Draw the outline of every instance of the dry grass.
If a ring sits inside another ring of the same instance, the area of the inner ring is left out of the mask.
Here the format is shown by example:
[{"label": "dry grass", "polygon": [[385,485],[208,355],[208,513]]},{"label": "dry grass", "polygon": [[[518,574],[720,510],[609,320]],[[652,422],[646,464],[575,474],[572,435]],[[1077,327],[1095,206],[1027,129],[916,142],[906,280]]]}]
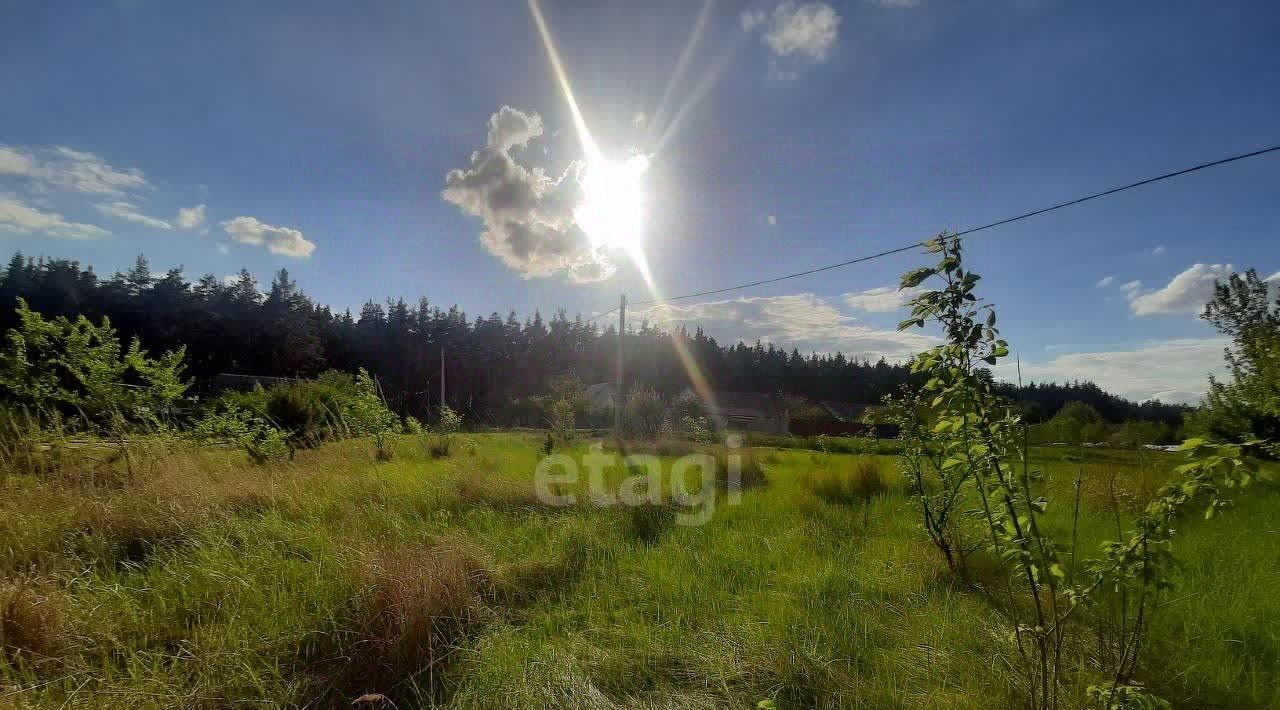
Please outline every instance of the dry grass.
[{"label": "dry grass", "polygon": [[494,589],[492,568],[482,550],[463,538],[448,538],[426,548],[386,550],[378,554],[366,571],[367,596],[363,604],[366,620],[361,631],[362,639],[354,651],[351,669],[359,675],[350,681],[361,686],[360,691],[383,693],[388,697],[436,697],[440,689],[435,676],[476,626],[494,615],[484,601]]},{"label": "dry grass", "polygon": [[1114,466],[1093,464],[1086,466],[1082,477],[1081,496],[1084,506],[1097,510],[1123,514],[1133,514],[1143,509],[1156,495],[1168,476],[1167,471],[1158,471],[1149,467],[1125,467],[1122,471]]},{"label": "dry grass", "polygon": [[21,656],[37,662],[60,655],[67,639],[67,602],[63,594],[53,586],[38,582],[18,581],[3,584],[0,588],[0,658],[15,663]]}]

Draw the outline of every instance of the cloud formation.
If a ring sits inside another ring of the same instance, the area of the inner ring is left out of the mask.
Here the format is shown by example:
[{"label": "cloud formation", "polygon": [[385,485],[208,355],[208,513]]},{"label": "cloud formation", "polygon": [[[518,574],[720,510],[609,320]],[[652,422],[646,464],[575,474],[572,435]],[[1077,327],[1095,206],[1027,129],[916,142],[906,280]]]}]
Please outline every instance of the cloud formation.
[{"label": "cloud formation", "polygon": [[[1093,381],[1105,390],[1138,401],[1157,399],[1170,403],[1196,403],[1207,389],[1208,374],[1226,375],[1223,352],[1229,341],[1223,338],[1152,340],[1130,350],[1072,353],[1059,355],[1044,363],[1022,361],[1022,375],[1024,380],[1065,382],[1077,380]],[[997,368],[997,376],[1011,380],[1016,377],[1015,366],[1006,361]]]},{"label": "cloud formation", "polygon": [[197,229],[203,226],[206,220],[206,204],[200,204],[195,206],[186,208],[179,208],[175,222],[179,228],[189,230]]},{"label": "cloud formation", "polygon": [[912,299],[925,289],[919,288],[900,289],[892,286],[885,286],[844,294],[842,298],[846,305],[854,309],[868,312],[881,313],[887,313],[900,310]]},{"label": "cloud formation", "polygon": [[307,240],[299,230],[266,224],[251,216],[240,216],[221,223],[225,232],[238,242],[255,246],[265,246],[271,253],[296,258],[308,258],[317,247],[314,243]]},{"label": "cloud formation", "polygon": [[142,170],[135,168],[117,169],[94,153],[80,151],[64,146],[46,148],[0,145],[0,175],[16,176],[28,179],[39,189],[54,187],[90,194],[119,197],[150,185]]},{"label": "cloud formation", "polygon": [[1109,287],[1113,283],[1116,278],[1112,275],[1108,275],[1099,280],[1095,285],[1095,287],[1100,289]]},{"label": "cloud formation", "polygon": [[24,234],[39,234],[56,238],[77,239],[89,239],[108,236],[110,231],[94,225],[67,221],[61,214],[42,211],[26,204],[17,198],[0,196],[0,232]]},{"label": "cloud formation", "polygon": [[691,304],[686,306],[666,304],[634,310],[635,317],[648,320],[658,327],[670,330],[681,324],[692,330],[698,327],[719,340],[728,343],[740,341],[752,343],[758,340],[789,350],[794,348],[805,354],[812,352],[827,353],[843,352],[846,356],[874,361],[882,358],[899,363],[938,342],[935,338],[921,333],[877,329],[863,324],[828,300],[811,293],[800,293],[781,296],[746,298]]},{"label": "cloud formation", "polygon": [[796,67],[805,64],[820,64],[827,61],[836,42],[842,18],[834,8],[825,2],[809,2],[801,4],[788,0],[776,6],[771,14],[761,9],[745,11],[740,18],[744,32],[761,32],[762,42],[768,47],[772,55],[769,72],[769,78],[780,80],[796,79],[799,73]]},{"label": "cloud formation", "polygon": [[1231,264],[1198,264],[1193,265],[1176,276],[1165,286],[1159,289],[1142,292],[1140,282],[1131,282],[1122,286],[1128,293],[1131,311],[1137,316],[1145,316],[1161,314],[1199,314],[1212,296],[1215,281],[1228,278],[1233,269]]},{"label": "cloud formation", "polygon": [[100,203],[94,206],[100,212],[105,215],[157,229],[166,230],[172,229],[172,225],[166,221],[140,213],[134,204],[122,201],[116,201],[107,203]]},{"label": "cloud formation", "polygon": [[602,251],[594,248],[574,218],[574,209],[581,199],[580,172],[583,164],[575,161],[557,178],[552,178],[539,167],[525,167],[513,155],[545,131],[541,117],[505,105],[490,117],[486,145],[471,154],[468,168],[451,170],[446,176],[442,198],[467,214],[481,219],[484,227],[480,240],[484,247],[525,278],[545,278],[563,274],[571,282],[584,283],[608,279],[617,269]]}]

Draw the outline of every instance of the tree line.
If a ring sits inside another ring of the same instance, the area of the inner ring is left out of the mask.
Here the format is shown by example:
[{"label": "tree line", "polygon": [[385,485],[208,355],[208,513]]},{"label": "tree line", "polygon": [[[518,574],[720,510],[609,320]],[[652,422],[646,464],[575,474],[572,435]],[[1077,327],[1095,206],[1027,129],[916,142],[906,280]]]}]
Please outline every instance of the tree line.
[{"label": "tree line", "polygon": [[[560,311],[547,318],[537,311],[521,320],[516,312],[471,318],[456,305],[444,309],[423,297],[413,304],[401,298],[366,302],[357,315],[315,303],[282,268],[265,289],[246,269],[226,281],[208,273],[191,282],[180,266],[158,274],[141,255],[131,269],[103,277],[73,259],[32,259],[18,253],[11,257],[0,281],[0,329],[18,326],[17,299],[46,316],[107,318],[125,339],[136,337],[153,353],[186,347],[187,372],[199,393],[220,373],[309,378],[327,370],[354,372],[363,367],[375,375],[390,406],[400,413],[429,418],[440,406],[440,378],[443,370],[446,404],[475,421],[500,424],[520,418],[519,402],[546,393],[556,380],[570,374],[585,384],[613,381],[618,331]],[[880,360],[872,362],[835,354],[802,353],[759,342],[723,345],[700,329],[665,331],[645,322],[624,334],[626,388],[645,387],[669,397],[687,388],[690,379],[671,341],[679,338],[712,389],[785,394],[814,401],[875,402],[914,382],[909,367]],[[1085,402],[1110,420],[1143,419],[1177,424],[1187,408],[1155,402],[1137,403],[1107,393],[1091,382],[1058,384],[1001,385],[1002,393],[1018,401],[1032,421],[1048,420],[1069,401]]]}]

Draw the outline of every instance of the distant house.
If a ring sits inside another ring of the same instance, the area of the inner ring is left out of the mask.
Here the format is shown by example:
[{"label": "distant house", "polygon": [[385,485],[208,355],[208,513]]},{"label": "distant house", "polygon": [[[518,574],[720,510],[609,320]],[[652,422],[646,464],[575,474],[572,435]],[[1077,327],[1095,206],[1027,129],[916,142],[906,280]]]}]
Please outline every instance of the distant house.
[{"label": "distant house", "polygon": [[787,434],[789,429],[789,419],[786,411],[776,399],[766,394],[745,392],[712,392],[712,401],[704,402],[708,417],[718,430],[736,430],[774,434]]},{"label": "distant house", "polygon": [[211,392],[216,393],[230,390],[243,391],[251,391],[258,386],[265,388],[297,381],[297,378],[220,373],[215,377],[210,386]]},{"label": "distant house", "polygon": [[615,393],[615,386],[611,383],[599,383],[586,387],[585,396],[587,400],[593,408],[602,409],[613,409],[616,400]]}]

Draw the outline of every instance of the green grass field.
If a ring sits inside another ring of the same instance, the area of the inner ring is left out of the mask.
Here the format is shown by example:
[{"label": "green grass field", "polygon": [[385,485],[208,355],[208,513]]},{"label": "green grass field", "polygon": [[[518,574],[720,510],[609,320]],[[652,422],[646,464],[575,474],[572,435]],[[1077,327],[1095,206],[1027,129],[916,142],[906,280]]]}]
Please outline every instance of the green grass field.
[{"label": "green grass field", "polygon": [[[542,438],[531,434],[484,434],[456,444],[451,457],[432,459],[417,439],[400,438],[393,461],[375,464],[366,441],[347,441],[300,453],[292,463],[262,468],[247,465],[238,453],[210,450],[174,454],[125,476],[8,477],[0,490],[0,708],[347,707],[360,695],[377,692],[398,707],[653,708],[751,707],[768,698],[780,708],[1004,708],[1017,706],[1007,634],[990,597],[951,577],[920,529],[892,457],[879,457],[890,486],[869,511],[813,490],[816,472],[847,466],[851,455],[759,449],[770,483],[744,491],[739,506],[720,498],[709,524],[677,526],[668,507],[545,506],[534,497],[533,478]],[[1235,509],[1208,523],[1194,516],[1183,524],[1175,552],[1185,561],[1176,590],[1160,601],[1141,677],[1179,708],[1280,708],[1280,494],[1262,485],[1237,494]],[[1108,479],[1130,505],[1158,485],[1176,458],[1168,454],[1086,451],[1082,556],[1115,531]],[[1059,501],[1067,501],[1078,464],[1061,448],[1036,451]],[[1086,636],[1072,653],[1092,653]],[[1068,691],[1078,701],[1087,678]]]}]

